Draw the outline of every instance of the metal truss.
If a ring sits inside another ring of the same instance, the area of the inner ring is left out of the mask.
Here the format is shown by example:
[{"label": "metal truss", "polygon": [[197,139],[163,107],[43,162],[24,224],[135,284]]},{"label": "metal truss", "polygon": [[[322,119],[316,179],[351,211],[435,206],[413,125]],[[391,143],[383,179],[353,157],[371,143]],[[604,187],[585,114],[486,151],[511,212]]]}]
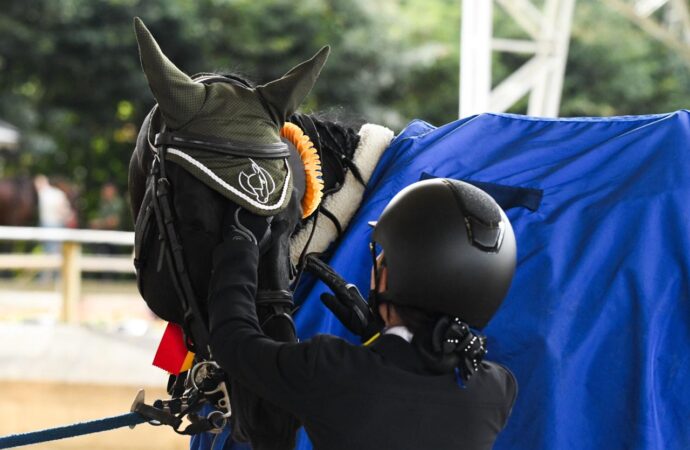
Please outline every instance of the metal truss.
[{"label": "metal truss", "polygon": [[686,62],[690,65],[690,10],[687,0],[603,0],[606,4],[627,18],[652,37],[678,53]]},{"label": "metal truss", "polygon": [[[483,112],[504,112],[525,96],[529,94],[528,115],[556,118],[558,114],[568,49],[572,18],[576,0],[543,0],[540,8],[531,0],[462,0],[460,88],[459,116],[463,117]],[[610,7],[627,18],[652,37],[672,49],[690,65],[690,9],[688,0],[602,0]],[[528,61],[496,86],[492,86],[491,60],[493,51],[533,55]],[[525,32],[530,39],[522,40],[497,38],[493,36],[493,13],[495,5],[499,5]]]},{"label": "metal truss", "polygon": [[[483,112],[503,112],[526,95],[529,95],[528,115],[554,117],[558,115],[575,0],[544,0],[541,9],[530,0],[463,0],[461,41],[460,96],[460,118]],[[491,74],[492,51],[497,51],[532,55],[528,61],[492,89]],[[498,3],[529,36],[527,40],[493,38],[493,5]]]}]

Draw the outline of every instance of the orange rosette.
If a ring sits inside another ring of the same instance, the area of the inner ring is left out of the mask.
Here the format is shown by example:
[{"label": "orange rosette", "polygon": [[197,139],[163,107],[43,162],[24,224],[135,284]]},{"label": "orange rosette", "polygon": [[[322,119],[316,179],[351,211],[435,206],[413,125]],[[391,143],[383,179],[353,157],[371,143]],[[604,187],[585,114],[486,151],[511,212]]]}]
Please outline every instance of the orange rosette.
[{"label": "orange rosette", "polygon": [[303,213],[302,218],[310,216],[317,208],[322,200],[324,187],[321,168],[321,162],[317,151],[308,135],[303,132],[298,126],[287,121],[281,129],[281,136],[291,142],[297,149],[304,166],[306,183],[305,190],[301,203]]}]

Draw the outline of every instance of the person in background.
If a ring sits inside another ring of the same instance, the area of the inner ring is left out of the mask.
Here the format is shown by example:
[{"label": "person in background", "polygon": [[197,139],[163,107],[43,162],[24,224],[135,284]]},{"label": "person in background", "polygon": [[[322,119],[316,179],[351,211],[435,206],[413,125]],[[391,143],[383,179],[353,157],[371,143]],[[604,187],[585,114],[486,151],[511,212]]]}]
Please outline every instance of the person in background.
[{"label": "person in background", "polygon": [[[51,184],[45,175],[37,175],[34,179],[34,185],[36,189],[38,200],[38,216],[39,226],[45,228],[64,228],[74,218],[75,214],[65,193]],[[61,250],[61,243],[58,241],[44,241],[42,245],[44,253],[49,254],[59,254]],[[53,280],[57,278],[57,271],[43,271],[39,276],[39,280],[45,282],[51,279]]]},{"label": "person in background", "polygon": [[[122,217],[124,212],[125,204],[119,193],[117,186],[111,182],[106,182],[102,187],[100,193],[100,200],[97,215],[89,223],[90,228],[101,230],[120,230],[122,225]],[[101,244],[96,244],[92,246],[94,253],[104,255],[116,255],[122,252],[124,248],[109,244],[103,243]],[[119,275],[112,273],[102,272],[95,275],[96,278],[103,279],[117,279]]]},{"label": "person in background", "polygon": [[104,230],[119,230],[121,226],[121,221],[124,209],[124,202],[115,184],[111,182],[107,182],[101,187],[100,200],[98,212],[96,217],[90,221],[90,228]]},{"label": "person in background", "polygon": [[63,192],[68,200],[70,205],[70,215],[65,224],[65,228],[79,228],[79,216],[77,211],[80,203],[80,192],[76,185],[68,179],[64,177],[53,177],[51,184]]}]

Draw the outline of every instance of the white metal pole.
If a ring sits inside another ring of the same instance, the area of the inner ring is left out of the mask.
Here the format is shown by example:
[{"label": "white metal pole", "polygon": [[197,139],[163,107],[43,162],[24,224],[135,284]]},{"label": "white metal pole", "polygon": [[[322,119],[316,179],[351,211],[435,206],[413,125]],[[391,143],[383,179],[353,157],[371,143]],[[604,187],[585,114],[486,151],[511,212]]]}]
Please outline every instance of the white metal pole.
[{"label": "white metal pole", "polygon": [[572,18],[575,4],[575,0],[547,0],[544,11],[541,37],[539,41],[539,48],[537,56],[543,69],[534,85],[529,99],[528,114],[537,116],[552,117],[558,117],[569,46]]},{"label": "white metal pole", "polygon": [[465,117],[487,111],[489,106],[489,100],[491,89],[491,42],[493,30],[493,0],[463,0],[461,15],[461,41],[459,109],[459,117]]}]

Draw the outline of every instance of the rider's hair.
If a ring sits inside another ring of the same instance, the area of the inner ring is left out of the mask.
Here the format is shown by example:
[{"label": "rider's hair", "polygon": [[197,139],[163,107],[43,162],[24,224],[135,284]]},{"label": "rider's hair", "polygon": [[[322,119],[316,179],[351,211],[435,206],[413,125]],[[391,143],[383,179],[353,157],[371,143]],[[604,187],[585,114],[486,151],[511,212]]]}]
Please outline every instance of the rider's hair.
[{"label": "rider's hair", "polygon": [[415,307],[392,303],[388,303],[394,307],[396,312],[406,327],[414,334],[424,334],[426,330],[431,330],[440,317],[440,313],[428,311]]},{"label": "rider's hair", "polygon": [[[413,333],[412,343],[419,353],[426,366],[435,373],[442,373],[457,370],[466,380],[470,378],[473,371],[466,370],[472,362],[471,357],[477,354],[471,354],[458,347],[452,352],[438,351],[439,343],[434,342],[438,337],[435,332],[439,323],[446,323],[450,326],[455,322],[453,318],[442,313],[425,310],[415,307],[386,302],[394,307],[403,324]],[[476,335],[478,340],[476,344],[485,348],[485,341],[483,337]],[[483,357],[482,352],[476,362],[480,362]]]}]

